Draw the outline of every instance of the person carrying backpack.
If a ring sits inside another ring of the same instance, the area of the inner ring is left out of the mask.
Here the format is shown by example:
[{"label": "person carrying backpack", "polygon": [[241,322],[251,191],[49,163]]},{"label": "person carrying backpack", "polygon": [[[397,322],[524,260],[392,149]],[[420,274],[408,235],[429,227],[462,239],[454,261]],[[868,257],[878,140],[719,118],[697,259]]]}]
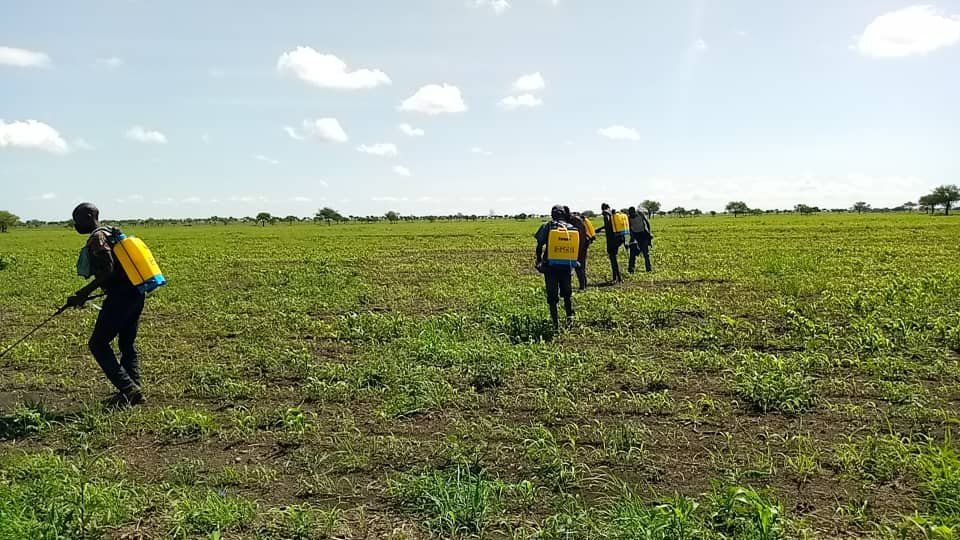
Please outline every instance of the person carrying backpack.
[{"label": "person carrying backpack", "polygon": [[583,291],[587,289],[588,282],[586,272],[588,248],[595,238],[595,233],[592,224],[589,220],[577,212],[570,212],[569,208],[564,205],[564,210],[567,216],[567,221],[577,229],[580,241],[578,259],[578,264],[575,270],[579,286],[579,290]]},{"label": "person carrying backpack", "polygon": [[652,268],[649,254],[652,243],[653,237],[649,220],[646,208],[642,207],[636,208],[631,206],[628,211],[631,240],[629,247],[630,256],[628,270],[629,273],[634,273],[637,256],[642,253],[644,260],[646,272],[651,272]]},{"label": "person carrying backpack", "polygon": [[563,298],[565,313],[569,322],[575,317],[572,302],[572,270],[577,266],[578,252],[580,243],[579,234],[575,227],[566,221],[566,213],[561,205],[555,205],[551,210],[551,220],[541,225],[534,235],[537,241],[535,264],[536,269],[544,275],[547,300],[554,328],[559,328],[559,319],[558,306],[560,298]]},{"label": "person carrying backpack", "polygon": [[609,204],[603,203],[601,207],[603,219],[603,225],[596,229],[596,233],[605,232],[607,253],[610,261],[612,273],[612,282],[617,283],[622,283],[623,279],[619,269],[618,254],[621,246],[625,243],[622,231],[618,230],[618,220],[617,215],[623,215],[611,208]]},{"label": "person carrying backpack", "polygon": [[[96,289],[101,289],[107,294],[88,343],[89,349],[104,373],[117,390],[116,394],[103,403],[109,406],[124,406],[141,404],[145,402],[141,387],[141,374],[138,354],[135,344],[141,314],[144,306],[145,294],[130,281],[113,251],[112,244],[120,233],[118,228],[100,225],[98,208],[90,203],[82,203],[73,210],[74,228],[79,233],[89,236],[78,260],[77,269],[79,276],[95,278],[69,297],[66,304],[71,307],[82,307]],[[111,344],[117,338],[121,357],[118,361]]]}]

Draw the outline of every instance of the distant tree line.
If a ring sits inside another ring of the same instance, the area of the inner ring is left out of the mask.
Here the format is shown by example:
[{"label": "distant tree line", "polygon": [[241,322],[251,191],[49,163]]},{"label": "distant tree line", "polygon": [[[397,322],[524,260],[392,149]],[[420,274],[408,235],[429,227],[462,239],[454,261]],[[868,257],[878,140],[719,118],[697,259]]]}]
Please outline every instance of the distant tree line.
[{"label": "distant tree line", "polygon": [[[110,222],[122,225],[152,225],[159,226],[167,224],[220,224],[225,225],[243,223],[264,226],[285,223],[289,224],[307,222],[324,223],[329,225],[348,222],[373,223],[385,221],[392,223],[403,221],[471,221],[495,219],[544,219],[545,215],[521,213],[513,215],[498,215],[491,211],[489,215],[466,214],[462,213],[446,215],[426,215],[420,216],[404,215],[392,210],[382,215],[357,216],[351,215],[345,216],[333,208],[325,207],[318,210],[313,216],[303,217],[288,215],[284,217],[274,216],[268,212],[259,212],[255,216],[231,217],[211,216],[207,218],[150,218],[131,220],[114,220]],[[875,208],[865,201],[857,201],[851,207],[827,209],[798,203],[791,209],[763,209],[751,208],[745,201],[731,201],[725,207],[725,213],[735,216],[755,214],[792,213],[807,215],[822,212],[855,212],[859,214],[866,212],[911,212],[917,210],[934,215],[941,208],[946,216],[960,204],[960,188],[955,184],[937,186],[929,193],[920,197],[917,202],[907,202],[892,208]],[[705,215],[715,216],[718,212],[714,211],[704,212],[699,209],[688,209],[679,206],[664,212],[660,201],[644,200],[640,205],[651,216],[695,217]],[[13,226],[39,227],[44,226],[73,226],[72,220],[60,221],[45,221],[33,219],[22,222],[18,216],[8,211],[0,210],[0,233],[6,233]],[[581,213],[586,217],[593,218],[598,215],[593,211],[588,210]]]}]

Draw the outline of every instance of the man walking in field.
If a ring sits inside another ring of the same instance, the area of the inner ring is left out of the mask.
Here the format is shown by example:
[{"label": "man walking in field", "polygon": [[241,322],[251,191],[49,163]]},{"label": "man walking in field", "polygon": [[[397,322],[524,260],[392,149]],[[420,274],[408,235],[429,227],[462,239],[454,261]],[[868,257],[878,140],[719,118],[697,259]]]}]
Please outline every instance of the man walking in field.
[{"label": "man walking in field", "polygon": [[575,270],[579,286],[579,290],[583,291],[587,289],[587,277],[586,273],[587,259],[587,254],[589,246],[595,238],[595,234],[591,223],[579,213],[570,211],[568,206],[564,206],[564,210],[567,217],[567,221],[574,226],[578,232],[580,240],[578,258],[578,264]]},{"label": "man walking in field", "polygon": [[628,212],[631,240],[629,247],[630,256],[628,270],[631,274],[635,272],[636,259],[639,254],[643,255],[646,272],[651,272],[652,268],[650,258],[650,249],[653,237],[647,213],[647,209],[641,206],[636,208],[630,207]]},{"label": "man walking in field", "polygon": [[[131,283],[116,257],[108,239],[120,232],[116,228],[100,225],[99,211],[92,203],[82,203],[73,210],[74,227],[78,233],[89,236],[77,262],[77,271],[80,276],[94,279],[67,299],[67,306],[82,307],[94,291],[99,288],[103,290],[106,296],[88,344],[91,352],[105,374],[118,392],[103,403],[110,406],[124,406],[144,403],[138,354],[135,345],[139,322],[144,304],[145,295]],[[119,362],[110,343],[117,337],[121,356]]]},{"label": "man walking in field", "polygon": [[616,232],[614,225],[614,216],[618,211],[612,210],[609,204],[603,203],[601,207],[603,219],[603,225],[595,230],[598,233],[602,231],[605,232],[607,253],[610,261],[612,273],[612,283],[621,283],[623,281],[619,266],[618,257],[619,250],[624,241],[623,237]]},{"label": "man walking in field", "polygon": [[[574,318],[572,302],[572,270],[577,264],[576,253],[565,252],[564,257],[574,256],[565,259],[553,258],[560,250],[548,244],[559,239],[574,241],[579,245],[579,238],[573,238],[577,233],[575,228],[569,223],[565,219],[567,213],[561,205],[555,205],[551,211],[551,220],[541,225],[534,236],[537,240],[535,266],[544,276],[547,299],[554,328],[559,328],[559,318],[558,305],[561,297],[564,301],[564,307],[568,322]],[[544,248],[548,249],[547,258],[544,257]],[[552,235],[551,231],[558,231]],[[576,249],[572,245],[569,249]]]}]

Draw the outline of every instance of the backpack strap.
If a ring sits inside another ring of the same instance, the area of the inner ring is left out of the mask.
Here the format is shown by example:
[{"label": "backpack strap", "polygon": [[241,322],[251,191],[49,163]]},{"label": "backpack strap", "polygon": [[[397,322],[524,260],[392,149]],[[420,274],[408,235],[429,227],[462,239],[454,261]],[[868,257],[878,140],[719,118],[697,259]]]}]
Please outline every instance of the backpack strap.
[{"label": "backpack strap", "polygon": [[117,227],[109,226],[102,225],[96,228],[90,235],[91,237],[99,233],[104,233],[106,239],[108,244],[112,246],[119,242],[119,235],[121,231]]}]

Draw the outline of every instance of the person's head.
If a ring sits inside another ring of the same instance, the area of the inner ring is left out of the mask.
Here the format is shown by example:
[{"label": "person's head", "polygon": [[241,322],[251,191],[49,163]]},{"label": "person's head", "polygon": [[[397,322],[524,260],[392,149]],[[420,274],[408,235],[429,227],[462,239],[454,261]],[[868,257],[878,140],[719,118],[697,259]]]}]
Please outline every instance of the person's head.
[{"label": "person's head", "polygon": [[569,220],[573,214],[568,206],[564,205],[563,207],[564,213],[564,219]]},{"label": "person's head", "polygon": [[602,212],[609,212],[611,207],[610,206],[608,203],[602,203],[601,208]]},{"label": "person's head", "polygon": [[91,234],[99,225],[99,211],[96,206],[91,203],[80,203],[73,211],[72,216],[74,223],[75,230],[81,234]]},{"label": "person's head", "polygon": [[554,205],[551,210],[551,218],[555,220],[561,220],[565,218],[565,213],[563,205]]},{"label": "person's head", "polygon": [[632,218],[637,216],[637,209],[634,207],[629,207],[627,212],[630,218],[631,217]]}]

